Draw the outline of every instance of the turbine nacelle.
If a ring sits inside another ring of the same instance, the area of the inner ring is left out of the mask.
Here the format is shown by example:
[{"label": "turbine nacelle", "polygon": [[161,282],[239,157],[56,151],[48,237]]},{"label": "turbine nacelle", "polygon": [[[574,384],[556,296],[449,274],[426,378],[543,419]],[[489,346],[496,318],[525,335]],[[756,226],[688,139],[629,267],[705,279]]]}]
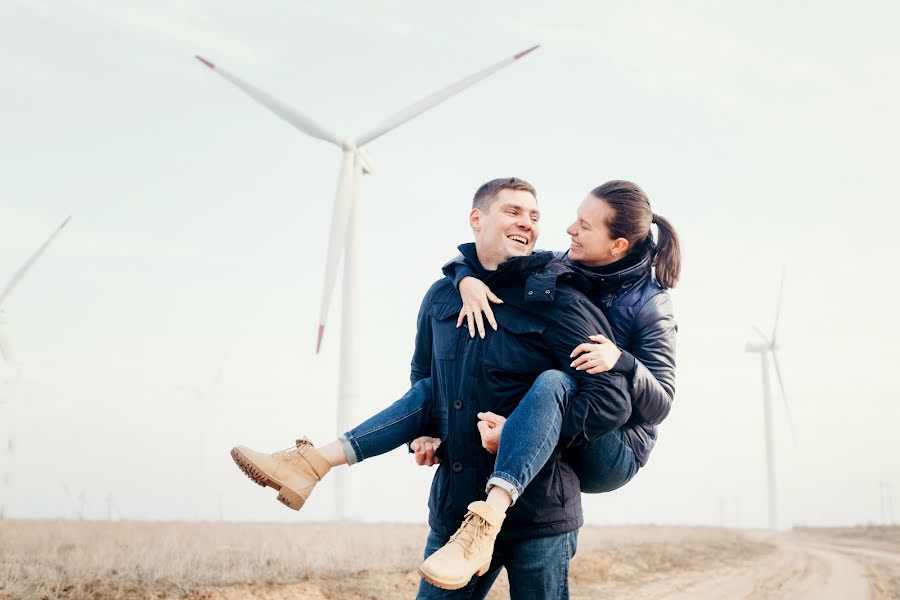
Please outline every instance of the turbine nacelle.
[{"label": "turbine nacelle", "polygon": [[746,352],[751,353],[764,353],[768,352],[773,348],[768,344],[763,344],[752,342],[747,342],[745,349]]},{"label": "turbine nacelle", "polygon": [[749,353],[761,353],[770,352],[774,353],[782,347],[773,343],[763,337],[763,342],[756,342],[748,341],[745,347],[745,351]]}]

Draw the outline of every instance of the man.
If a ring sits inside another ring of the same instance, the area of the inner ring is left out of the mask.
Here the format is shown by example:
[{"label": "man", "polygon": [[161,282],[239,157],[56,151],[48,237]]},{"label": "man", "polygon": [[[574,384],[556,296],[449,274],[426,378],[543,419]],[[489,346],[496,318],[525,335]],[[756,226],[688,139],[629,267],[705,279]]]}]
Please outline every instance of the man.
[{"label": "man", "polygon": [[[477,415],[486,411],[508,417],[540,373],[554,368],[576,375],[580,384],[563,426],[562,444],[571,444],[618,428],[629,419],[631,407],[625,381],[618,372],[587,376],[569,367],[571,350],[594,333],[611,331],[603,314],[573,284],[578,277],[548,252],[531,253],[538,236],[540,217],[533,187],[518,178],[492,180],[477,190],[469,218],[476,242],[459,247],[470,263],[483,270],[482,278],[503,301],[494,311],[500,329],[472,338],[464,328],[456,328],[462,300],[449,277],[436,282],[428,292],[420,308],[411,380],[413,384],[430,376],[433,387],[432,423],[443,442],[440,447],[441,465],[434,477],[429,502],[431,532],[427,541],[419,598],[482,597],[503,567],[508,571],[512,597],[533,598],[567,597],[568,562],[574,554],[577,531],[583,523],[579,483],[570,466],[560,460],[558,450],[503,517],[503,511],[513,500],[493,471],[494,457],[482,447]],[[487,480],[492,482],[487,503],[481,500]],[[451,589],[463,587],[454,593],[436,589]],[[470,581],[472,573],[482,577]]]},{"label": "man", "polygon": [[[631,404],[624,378],[616,372],[591,375],[570,368],[570,351],[596,333],[613,336],[604,315],[576,287],[581,278],[548,252],[531,254],[538,236],[540,215],[533,186],[520,179],[508,178],[489,181],[477,190],[469,218],[476,242],[459,248],[503,302],[494,312],[499,328],[475,339],[455,325],[462,301],[451,279],[443,278],[431,287],[420,306],[409,392],[401,399],[331,443],[315,448],[307,439],[298,440],[296,447],[267,455],[239,445],[231,451],[236,463],[256,483],[279,490],[278,500],[298,511],[317,484],[335,466],[352,464],[387,451],[422,435],[441,437],[441,465],[434,477],[429,500],[429,532],[418,598],[483,598],[501,568],[507,568],[513,598],[568,598],[568,564],[575,551],[577,531],[583,523],[578,478],[556,451],[521,493],[502,473],[494,472],[494,456],[482,447],[477,414],[487,412],[508,417],[538,377],[555,368],[579,378],[578,390],[565,393],[566,412],[560,435],[560,447],[580,444],[619,428],[630,416]],[[489,483],[487,501],[480,501]]]}]

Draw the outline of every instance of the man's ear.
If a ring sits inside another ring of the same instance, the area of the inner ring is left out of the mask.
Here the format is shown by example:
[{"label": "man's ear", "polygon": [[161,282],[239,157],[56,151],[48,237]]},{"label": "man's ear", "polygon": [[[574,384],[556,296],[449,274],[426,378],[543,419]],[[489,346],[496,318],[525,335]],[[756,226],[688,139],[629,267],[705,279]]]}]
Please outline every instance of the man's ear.
[{"label": "man's ear", "polygon": [[481,214],[479,208],[473,208],[470,213],[469,218],[469,222],[470,226],[474,232],[479,232],[481,229]]}]

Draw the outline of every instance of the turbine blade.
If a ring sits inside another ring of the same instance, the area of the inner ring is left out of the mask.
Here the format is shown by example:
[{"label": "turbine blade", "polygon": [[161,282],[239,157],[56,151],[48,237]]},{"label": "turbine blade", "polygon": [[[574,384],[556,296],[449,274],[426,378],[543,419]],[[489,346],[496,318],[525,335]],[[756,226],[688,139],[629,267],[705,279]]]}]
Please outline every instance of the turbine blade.
[{"label": "turbine blade", "polygon": [[345,148],[347,142],[295,108],[273,97],[202,57],[195,55],[198,60],[246,93],[251,97],[268,108],[281,118],[308,135],[337,145]]},{"label": "turbine blade", "polygon": [[782,270],[780,286],[778,299],[776,307],[776,312],[772,335],[771,338],[773,347],[775,345],[777,329],[779,320],[782,301],[786,268],[783,266]]},{"label": "turbine blade", "polygon": [[776,373],[787,418],[789,428],[793,445],[796,447],[796,438],[794,430],[793,421],[787,400],[784,385],[776,352],[773,350],[771,354]]},{"label": "turbine blade", "polygon": [[752,327],[767,345],[771,345],[771,344],[762,331],[758,326],[754,325]]},{"label": "turbine blade", "polygon": [[10,366],[14,366],[17,364],[15,358],[9,339],[6,332],[6,324],[1,314],[0,317],[0,355],[5,363]]},{"label": "turbine blade", "polygon": [[64,220],[50,236],[29,258],[19,269],[14,275],[0,294],[0,307],[3,303],[12,292],[21,280],[27,273],[32,266],[40,257],[45,251],[63,228],[67,225],[71,218],[71,215]]},{"label": "turbine blade", "polygon": [[399,126],[438,104],[462,91],[499,70],[513,63],[540,46],[536,45],[530,48],[503,60],[483,70],[473,74],[430,95],[400,111],[358,138],[357,145],[361,147],[393,129]]},{"label": "turbine blade", "polygon": [[335,201],[333,209],[330,234],[326,258],[325,279],[320,314],[316,353],[320,352],[325,327],[337,273],[338,264],[344,249],[346,242],[349,220],[352,208],[352,189],[356,166],[355,152],[345,151],[343,155]]}]

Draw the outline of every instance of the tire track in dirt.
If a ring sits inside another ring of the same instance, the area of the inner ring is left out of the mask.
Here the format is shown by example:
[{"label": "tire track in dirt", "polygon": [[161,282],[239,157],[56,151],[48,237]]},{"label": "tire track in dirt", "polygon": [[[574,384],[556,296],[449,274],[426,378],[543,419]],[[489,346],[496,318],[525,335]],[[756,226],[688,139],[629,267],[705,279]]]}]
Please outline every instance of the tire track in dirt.
[{"label": "tire track in dirt", "polygon": [[900,598],[900,552],[879,547],[865,547],[852,542],[841,541],[824,544],[831,550],[848,554],[862,560],[866,565],[866,575],[869,580],[872,599],[883,600]]},{"label": "tire track in dirt", "polygon": [[775,550],[751,561],[711,570],[685,572],[635,588],[617,590],[616,597],[644,600],[668,599],[683,600],[698,598],[732,600],[740,598],[749,599],[777,599],[844,600],[849,598],[863,600],[871,598],[869,581],[864,566],[847,554],[807,542],[801,543],[789,539],[776,541]]}]

